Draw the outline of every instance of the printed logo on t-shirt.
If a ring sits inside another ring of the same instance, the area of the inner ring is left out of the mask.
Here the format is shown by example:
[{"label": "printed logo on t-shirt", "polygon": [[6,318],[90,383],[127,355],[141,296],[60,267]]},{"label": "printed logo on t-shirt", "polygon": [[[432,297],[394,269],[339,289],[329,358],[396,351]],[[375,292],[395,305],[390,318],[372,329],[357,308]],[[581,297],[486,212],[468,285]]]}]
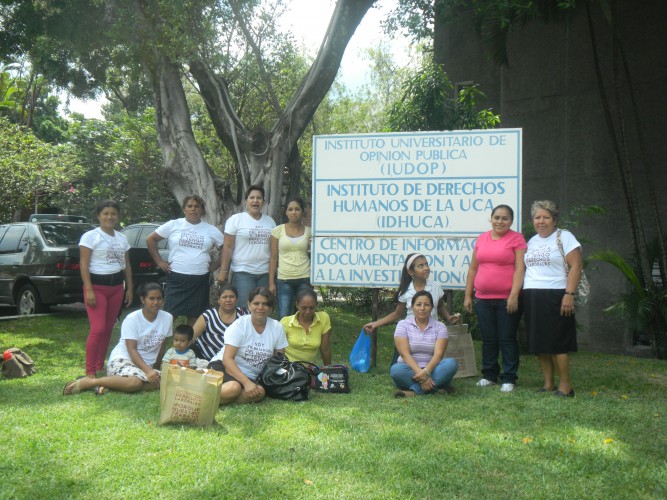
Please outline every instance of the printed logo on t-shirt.
[{"label": "printed logo on t-shirt", "polygon": [[116,244],[107,243],[106,258],[106,264],[118,264],[122,267],[124,263],[124,259],[125,255],[123,250],[120,245]]},{"label": "printed logo on t-shirt", "polygon": [[547,245],[541,245],[537,247],[529,250],[525,258],[525,263],[527,267],[531,267],[550,266],[550,262],[551,248]]},{"label": "printed logo on t-shirt", "polygon": [[204,246],[205,237],[192,230],[188,230],[181,233],[178,245],[182,247],[193,248],[193,249],[202,250]]},{"label": "printed logo on t-shirt", "polygon": [[264,245],[268,244],[271,234],[271,229],[264,227],[251,227],[249,230],[249,244],[253,244]]},{"label": "printed logo on t-shirt", "polygon": [[140,344],[138,344],[138,348],[145,350],[149,350],[154,347],[161,345],[164,338],[158,330],[152,330],[149,334],[145,336],[140,339]]},{"label": "printed logo on t-shirt", "polygon": [[267,359],[271,357],[273,353],[273,349],[260,342],[256,342],[256,343],[248,346],[244,351],[243,358],[247,365],[257,368],[263,368]]}]

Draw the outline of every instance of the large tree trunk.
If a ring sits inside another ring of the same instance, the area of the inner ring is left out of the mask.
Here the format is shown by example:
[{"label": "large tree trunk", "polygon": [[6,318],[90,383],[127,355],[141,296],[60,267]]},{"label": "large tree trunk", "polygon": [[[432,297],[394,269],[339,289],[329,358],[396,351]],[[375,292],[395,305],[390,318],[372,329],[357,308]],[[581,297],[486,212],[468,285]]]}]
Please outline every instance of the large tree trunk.
[{"label": "large tree trunk", "polygon": [[[244,192],[250,184],[263,185],[266,194],[265,201],[268,214],[276,220],[281,218],[284,171],[290,161],[298,158],[297,142],[333,83],[349,40],[365,14],[376,0],[338,0],[317,57],[284,110],[281,110],[264,67],[260,51],[245,23],[237,3],[230,2],[236,19],[250,46],[261,70],[262,85],[266,88],[276,115],[276,120],[271,130],[257,129],[250,130],[240,119],[225,79],[216,73],[202,57],[195,57],[188,63],[189,71],[196,81],[217,134],[236,162],[242,179],[240,188]],[[168,186],[178,200],[191,193],[199,194],[207,203],[207,220],[220,227],[231,214],[243,210],[244,205],[234,206],[229,185],[216,178],[204,158],[194,137],[187,103],[181,79],[180,68],[163,52],[157,53],[159,45],[152,42],[159,39],[162,43],[170,38],[159,36],[162,21],[157,15],[147,16],[148,4],[140,1],[135,4],[140,21],[139,30],[150,48],[143,56],[143,64],[148,69],[155,98],[158,138],[162,153]],[[298,185],[290,184],[290,191],[298,190]]]},{"label": "large tree trunk", "polygon": [[[221,227],[225,220],[225,200],[231,201],[230,196],[224,197],[225,185],[215,176],[204,158],[194,137],[190,119],[190,115],[178,67],[162,56],[159,61],[149,68],[155,99],[156,119],[159,142],[163,158],[167,184],[178,201],[190,194],[198,194],[206,201],[206,218],[209,223]],[[231,212],[230,206],[227,211]]]},{"label": "large tree trunk", "polygon": [[[206,104],[209,115],[218,135],[237,162],[243,181],[243,191],[251,184],[261,184],[266,192],[267,213],[275,220],[279,220],[282,213],[283,172],[294,154],[297,142],[333,83],[348,43],[365,14],[376,0],[339,0],[336,6],[316,59],[283,112],[279,112],[275,123],[271,130],[249,130],[242,122],[237,113],[225,80],[214,72],[203,60],[192,60],[189,65],[190,72],[195,79]],[[298,186],[291,185],[290,190],[298,190]],[[255,51],[256,58],[261,56]],[[265,85],[270,88],[268,80]]]}]

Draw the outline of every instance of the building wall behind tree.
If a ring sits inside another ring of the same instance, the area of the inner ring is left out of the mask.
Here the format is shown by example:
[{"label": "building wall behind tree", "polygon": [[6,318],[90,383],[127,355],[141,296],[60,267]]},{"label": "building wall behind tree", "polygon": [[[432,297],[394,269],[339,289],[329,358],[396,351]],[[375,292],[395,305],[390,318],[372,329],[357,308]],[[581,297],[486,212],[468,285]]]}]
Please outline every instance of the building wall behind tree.
[{"label": "building wall behind tree", "polygon": [[[491,61],[471,26],[460,20],[436,24],[435,47],[436,61],[443,64],[452,82],[475,82],[489,98],[482,106],[492,108],[501,115],[501,126],[523,128],[523,224],[530,223],[530,204],[537,199],[552,199],[560,205],[562,214],[581,205],[599,205],[607,210],[606,215],[584,220],[574,233],[582,242],[584,257],[598,250],[613,249],[630,259],[633,255],[630,222],[618,165],[605,118],[595,70],[593,52],[585,2],[581,2],[575,10],[550,23],[533,19],[510,34],[508,44],[509,67],[502,67]],[[638,127],[633,116],[630,87],[619,58],[617,66],[618,88],[630,160],[638,173],[634,177],[641,206],[642,220],[648,241],[655,237],[654,223],[656,215],[648,205],[648,178],[641,173],[648,164],[654,172],[650,181],[657,190],[661,221],[667,221],[667,205],[662,201],[667,187],[667,144],[663,117],[667,116],[667,41],[663,26],[667,13],[667,2],[618,0],[618,18],[620,45],[626,56],[638,111]],[[601,310],[613,303],[627,286],[619,272],[607,265],[592,263],[587,270],[592,287],[592,298],[588,306],[578,313],[580,347],[591,350],[640,354],[645,351],[633,346],[633,334]],[[615,91],[611,27],[597,3],[591,3],[591,13],[605,90],[611,102],[615,126],[619,128]],[[644,149],[639,148],[642,134]]]}]

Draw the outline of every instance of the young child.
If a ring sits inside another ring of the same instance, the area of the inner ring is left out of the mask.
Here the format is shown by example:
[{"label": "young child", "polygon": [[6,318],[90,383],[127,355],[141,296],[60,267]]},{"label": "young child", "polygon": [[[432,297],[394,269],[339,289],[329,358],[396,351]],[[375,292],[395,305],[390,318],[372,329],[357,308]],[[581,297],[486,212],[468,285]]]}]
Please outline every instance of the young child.
[{"label": "young child", "polygon": [[195,353],[188,347],[194,336],[194,331],[191,325],[183,324],[175,327],[173,334],[173,347],[168,350],[163,357],[163,361],[168,363],[186,367],[196,368],[197,366]]}]

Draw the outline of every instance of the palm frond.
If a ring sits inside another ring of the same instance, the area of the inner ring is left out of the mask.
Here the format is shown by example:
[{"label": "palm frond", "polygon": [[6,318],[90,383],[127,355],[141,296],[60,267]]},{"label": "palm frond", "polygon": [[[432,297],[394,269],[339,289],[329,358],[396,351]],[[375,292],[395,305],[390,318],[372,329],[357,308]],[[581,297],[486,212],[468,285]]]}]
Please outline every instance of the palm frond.
[{"label": "palm frond", "polygon": [[638,295],[643,296],[647,293],[642,286],[641,282],[632,266],[617,252],[612,250],[598,251],[589,256],[589,260],[594,260],[606,263],[611,265],[620,271],[624,277],[628,280],[635,290]]}]

